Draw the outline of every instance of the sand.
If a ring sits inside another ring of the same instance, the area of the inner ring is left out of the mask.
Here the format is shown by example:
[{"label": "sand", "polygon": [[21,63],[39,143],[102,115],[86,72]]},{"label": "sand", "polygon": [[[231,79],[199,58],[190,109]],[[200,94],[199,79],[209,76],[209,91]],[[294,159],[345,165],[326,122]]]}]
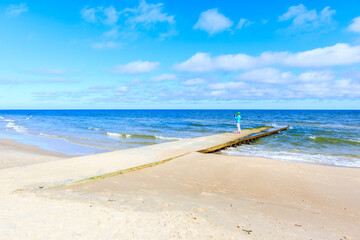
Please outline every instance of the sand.
[{"label": "sand", "polygon": [[[283,162],[262,158],[229,156],[217,154],[204,154],[193,152],[156,166],[94,181],[52,189],[19,188],[19,180],[14,175],[22,173],[20,170],[31,171],[67,161],[72,163],[76,161],[49,154],[47,158],[45,151],[38,155],[38,149],[27,146],[28,154],[21,152],[38,164],[22,166],[23,161],[19,161],[19,167],[3,168],[0,172],[0,210],[0,239],[309,239],[332,239],[353,240],[360,239],[360,169],[323,166],[310,164]],[[1,144],[1,161],[6,160],[7,146]],[[48,159],[48,163],[43,160]]]},{"label": "sand", "polygon": [[54,161],[68,157],[70,157],[63,154],[53,152],[44,150],[39,148],[35,146],[27,145],[18,143],[10,139],[0,139],[0,169],[21,166],[50,161]]}]

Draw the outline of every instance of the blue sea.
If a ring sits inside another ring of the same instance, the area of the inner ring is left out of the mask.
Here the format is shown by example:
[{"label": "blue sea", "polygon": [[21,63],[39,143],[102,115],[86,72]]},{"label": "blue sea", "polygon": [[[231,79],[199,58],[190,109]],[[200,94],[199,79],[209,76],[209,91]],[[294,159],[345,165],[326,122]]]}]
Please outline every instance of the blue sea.
[{"label": "blue sea", "polygon": [[[21,143],[35,145],[44,149],[76,156],[137,147],[227,132],[236,130],[235,120],[233,116],[238,110],[0,110],[0,138],[10,138]],[[241,110],[242,121],[242,129],[266,125],[279,127],[290,125],[290,129],[281,133],[260,139],[253,143],[225,150],[222,154],[266,157],[279,160],[352,167],[360,167],[360,110]]]}]

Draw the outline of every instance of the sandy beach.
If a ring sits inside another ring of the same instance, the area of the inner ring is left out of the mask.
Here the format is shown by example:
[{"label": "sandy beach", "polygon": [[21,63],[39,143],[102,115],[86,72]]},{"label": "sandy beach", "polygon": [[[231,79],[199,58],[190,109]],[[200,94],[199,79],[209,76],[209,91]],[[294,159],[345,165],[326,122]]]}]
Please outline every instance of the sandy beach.
[{"label": "sandy beach", "polygon": [[264,1],[239,1],[233,0],[211,1],[134,0],[116,1],[24,1],[2,0],[0,4],[0,62],[0,240],[360,240],[360,0],[336,1]]},{"label": "sandy beach", "polygon": [[[264,158],[233,156],[192,152],[155,166],[82,183],[47,189],[43,189],[47,181],[55,181],[57,178],[50,168],[89,159],[85,157],[72,159],[62,155],[41,150],[33,146],[27,146],[8,140],[0,140],[1,153],[0,188],[1,199],[0,226],[0,239],[315,239],[332,239],[353,240],[360,239],[360,172],[358,168],[346,168],[277,161]],[[39,175],[44,175],[38,185],[34,186],[27,174],[37,169],[48,169],[52,178],[45,176],[46,172],[31,173],[34,179]],[[104,156],[113,157],[115,153],[89,156],[101,162]],[[167,143],[168,148],[175,143]],[[67,174],[59,172],[59,176]]]},{"label": "sandy beach", "polygon": [[18,143],[10,139],[0,139],[0,169],[5,168],[16,167],[34,164],[44,162],[53,161],[65,158],[70,156],[62,154],[41,149],[36,146],[27,145]]}]

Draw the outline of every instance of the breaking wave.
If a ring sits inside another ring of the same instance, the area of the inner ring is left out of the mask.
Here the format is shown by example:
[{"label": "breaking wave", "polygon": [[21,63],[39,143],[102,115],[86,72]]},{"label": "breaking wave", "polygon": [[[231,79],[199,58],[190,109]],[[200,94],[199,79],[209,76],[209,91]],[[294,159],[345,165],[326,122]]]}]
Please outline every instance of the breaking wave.
[{"label": "breaking wave", "polygon": [[102,131],[103,129],[91,127],[88,127],[89,130]]},{"label": "breaking wave", "polygon": [[281,151],[260,149],[252,145],[241,145],[240,147],[230,148],[221,152],[226,155],[243,156],[255,156],[268,158],[277,160],[295,162],[300,162],[321,164],[335,166],[360,167],[360,156],[351,155],[319,154],[314,154],[298,151]]},{"label": "breaking wave", "polygon": [[28,134],[28,130],[27,128],[16,124],[16,120],[4,118],[5,117],[1,117],[1,119],[6,122],[7,122],[6,127],[9,129],[11,129],[17,132],[21,133]]},{"label": "breaking wave", "polygon": [[130,134],[121,133],[105,132],[106,135],[111,137],[126,138],[137,138],[150,139],[157,140],[155,139],[167,141],[178,140],[182,140],[183,138],[165,137],[164,136],[148,135]]},{"label": "breaking wave", "polygon": [[360,145],[360,140],[346,139],[333,138],[329,138],[318,136],[309,136],[308,138],[318,143],[336,144],[347,144],[356,145]]},{"label": "breaking wave", "polygon": [[132,136],[129,134],[113,133],[111,132],[105,132],[105,134],[111,137],[118,137],[125,138],[129,138]]}]

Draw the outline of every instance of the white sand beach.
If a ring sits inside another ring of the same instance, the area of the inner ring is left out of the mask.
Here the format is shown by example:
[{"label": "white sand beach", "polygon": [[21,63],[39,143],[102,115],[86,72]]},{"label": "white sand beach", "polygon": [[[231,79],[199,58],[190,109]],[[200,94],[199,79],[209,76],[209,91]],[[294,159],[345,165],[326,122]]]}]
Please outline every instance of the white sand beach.
[{"label": "white sand beach", "polygon": [[72,1],[0,0],[0,90],[0,240],[360,240],[360,0],[336,1],[265,1],[222,0],[218,1],[132,0]]},{"label": "white sand beach", "polygon": [[[204,154],[194,151],[184,142],[174,142],[133,149],[75,158],[71,158],[6,140],[1,140],[0,198],[0,239],[268,239],[329,239],[355,240],[360,238],[360,169],[325,166],[277,161],[264,158],[229,156],[218,154]],[[98,169],[99,175],[106,173],[115,160],[121,162],[126,154],[135,158],[142,152],[157,160],[167,159],[173,153],[161,153],[159,149],[168,149],[180,146],[172,152],[179,157],[154,166],[103,178],[60,187],[45,189],[57,184],[80,180],[74,175],[84,178],[80,173],[88,174],[102,164],[109,168]],[[89,166],[78,167],[88,161]],[[203,139],[199,139],[198,144],[205,144]]]},{"label": "white sand beach", "polygon": [[18,143],[10,139],[0,139],[0,169],[5,168],[15,167],[29,165],[44,162],[62,159],[68,157],[66,155],[41,149],[35,146],[27,145]]}]

